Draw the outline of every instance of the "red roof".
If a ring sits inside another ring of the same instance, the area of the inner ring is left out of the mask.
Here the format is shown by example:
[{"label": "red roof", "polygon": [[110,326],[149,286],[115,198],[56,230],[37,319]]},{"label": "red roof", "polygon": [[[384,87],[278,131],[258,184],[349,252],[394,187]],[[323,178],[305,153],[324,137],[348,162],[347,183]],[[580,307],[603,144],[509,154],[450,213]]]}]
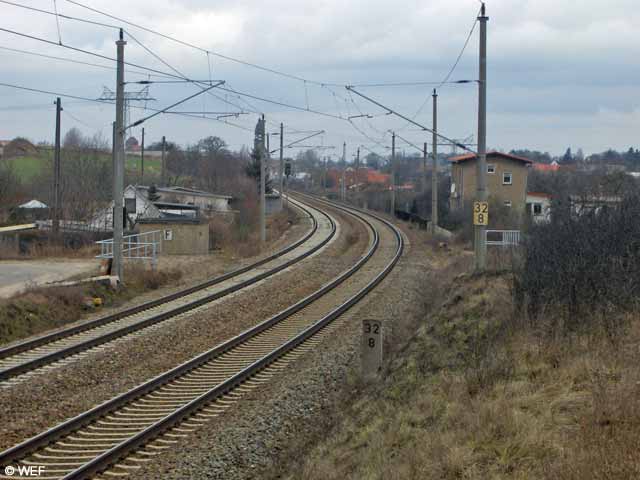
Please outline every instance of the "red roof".
[{"label": "red roof", "polygon": [[[500,157],[529,164],[533,163],[533,161],[529,159],[501,152],[496,151],[487,152],[487,158],[496,157]],[[471,153],[448,158],[450,162],[457,163],[463,162],[469,160],[475,159],[478,155]]]},{"label": "red roof", "polygon": [[559,170],[560,166],[557,164],[551,164],[539,163],[537,162],[533,164],[533,168],[538,171],[550,171],[554,172]]},{"label": "red roof", "polygon": [[552,198],[552,195],[546,193],[538,192],[528,192],[527,195],[528,196],[546,198]]}]

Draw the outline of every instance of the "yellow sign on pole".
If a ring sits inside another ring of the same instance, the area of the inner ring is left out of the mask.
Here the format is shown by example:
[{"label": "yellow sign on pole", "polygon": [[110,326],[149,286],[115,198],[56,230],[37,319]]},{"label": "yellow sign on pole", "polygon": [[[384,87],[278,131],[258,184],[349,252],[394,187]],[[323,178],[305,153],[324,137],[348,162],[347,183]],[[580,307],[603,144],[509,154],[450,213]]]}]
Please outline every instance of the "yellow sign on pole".
[{"label": "yellow sign on pole", "polygon": [[489,211],[488,202],[474,202],[473,211],[473,221],[474,225],[487,226],[488,224],[488,217]]}]

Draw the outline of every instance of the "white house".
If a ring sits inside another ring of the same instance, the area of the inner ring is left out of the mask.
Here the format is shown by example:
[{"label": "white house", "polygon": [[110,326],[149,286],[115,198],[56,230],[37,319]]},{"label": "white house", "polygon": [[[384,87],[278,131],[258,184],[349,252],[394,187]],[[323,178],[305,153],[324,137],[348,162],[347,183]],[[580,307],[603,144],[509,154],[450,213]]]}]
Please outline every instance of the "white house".
[{"label": "white house", "polygon": [[[230,204],[232,199],[231,196],[216,194],[190,188],[174,186],[176,187],[156,187],[156,192],[159,197],[157,201],[169,203],[178,203],[198,206],[203,213],[227,212],[231,212]],[[142,192],[144,196],[148,197],[149,186],[134,186],[138,191]]]},{"label": "white house", "polygon": [[526,212],[531,218],[534,223],[538,223],[549,222],[551,218],[551,195],[545,193],[533,192],[528,192],[526,198]]}]

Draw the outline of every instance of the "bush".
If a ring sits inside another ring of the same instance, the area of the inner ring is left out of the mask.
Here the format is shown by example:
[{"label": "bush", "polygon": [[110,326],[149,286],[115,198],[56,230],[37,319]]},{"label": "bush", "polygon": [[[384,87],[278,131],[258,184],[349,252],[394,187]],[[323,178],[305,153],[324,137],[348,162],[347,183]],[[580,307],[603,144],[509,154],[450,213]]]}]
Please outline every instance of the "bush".
[{"label": "bush", "polygon": [[598,211],[576,216],[567,215],[555,218],[552,223],[533,226],[524,243],[524,256],[522,265],[516,270],[514,289],[518,306],[527,310],[531,318],[537,318],[550,309],[554,315],[546,315],[561,322],[562,329],[574,329],[587,320],[597,318],[606,319],[609,329],[615,312],[632,311],[637,307],[640,289],[640,198],[637,194],[623,199],[619,205],[613,208],[603,208]]}]

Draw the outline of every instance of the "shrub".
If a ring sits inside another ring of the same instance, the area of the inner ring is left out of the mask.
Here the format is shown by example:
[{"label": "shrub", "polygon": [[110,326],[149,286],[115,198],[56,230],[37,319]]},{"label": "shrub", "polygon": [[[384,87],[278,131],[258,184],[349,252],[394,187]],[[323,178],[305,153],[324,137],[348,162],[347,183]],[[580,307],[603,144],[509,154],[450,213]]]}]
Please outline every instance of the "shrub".
[{"label": "shrub", "polygon": [[614,312],[630,311],[637,307],[640,288],[640,195],[625,197],[617,207],[605,208],[578,216],[566,215],[547,224],[533,226],[524,243],[524,255],[522,264],[515,273],[514,290],[518,307],[525,307],[531,318],[536,318],[551,309],[563,328],[573,329],[588,319],[600,318],[607,319],[609,326]]}]

